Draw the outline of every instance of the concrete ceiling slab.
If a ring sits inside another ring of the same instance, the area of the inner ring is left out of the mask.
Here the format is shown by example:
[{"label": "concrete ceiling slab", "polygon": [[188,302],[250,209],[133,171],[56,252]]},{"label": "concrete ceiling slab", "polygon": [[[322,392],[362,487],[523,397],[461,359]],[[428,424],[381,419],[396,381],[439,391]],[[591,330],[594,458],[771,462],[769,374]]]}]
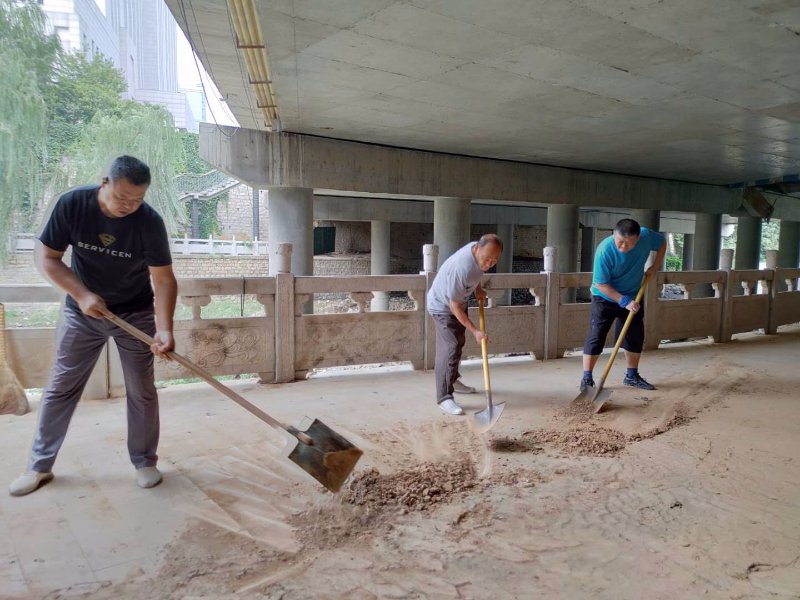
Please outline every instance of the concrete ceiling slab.
[{"label": "concrete ceiling slab", "polygon": [[[267,46],[283,130],[427,150],[716,184],[775,178],[800,172],[800,8],[795,0],[670,0],[493,0],[267,0],[255,0],[259,21]],[[265,128],[234,43],[225,3],[208,0],[166,0],[243,127]]]}]

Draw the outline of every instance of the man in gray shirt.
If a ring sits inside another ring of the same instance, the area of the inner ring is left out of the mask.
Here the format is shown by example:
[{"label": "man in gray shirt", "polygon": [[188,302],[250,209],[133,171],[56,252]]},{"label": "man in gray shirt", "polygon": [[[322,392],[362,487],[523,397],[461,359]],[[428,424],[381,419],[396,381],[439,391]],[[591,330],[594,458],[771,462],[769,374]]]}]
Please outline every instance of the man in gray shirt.
[{"label": "man in gray shirt", "polygon": [[427,295],[427,306],[436,326],[436,343],[435,374],[438,405],[446,414],[463,415],[464,411],[453,399],[453,392],[474,393],[475,389],[460,383],[459,366],[463,349],[466,339],[465,334],[468,329],[479,345],[484,335],[468,317],[467,302],[473,291],[478,299],[487,297],[480,285],[480,280],[484,273],[496,265],[503,248],[501,240],[494,234],[486,234],[477,242],[471,242],[454,253],[442,264]]}]

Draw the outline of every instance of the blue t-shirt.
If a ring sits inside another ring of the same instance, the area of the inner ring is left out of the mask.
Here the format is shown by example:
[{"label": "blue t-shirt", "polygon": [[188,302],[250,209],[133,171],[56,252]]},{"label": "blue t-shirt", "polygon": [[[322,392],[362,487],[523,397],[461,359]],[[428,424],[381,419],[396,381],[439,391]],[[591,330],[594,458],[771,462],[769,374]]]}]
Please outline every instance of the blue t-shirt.
[{"label": "blue t-shirt", "polygon": [[597,284],[605,284],[610,285],[621,294],[628,296],[632,298],[638,293],[644,273],[644,268],[651,251],[656,251],[660,249],[665,240],[664,236],[657,232],[645,227],[641,227],[639,240],[635,247],[626,253],[620,252],[614,243],[613,235],[605,239],[598,245],[595,256],[593,278],[591,290],[592,294],[599,296],[609,301],[615,302],[597,289]]}]

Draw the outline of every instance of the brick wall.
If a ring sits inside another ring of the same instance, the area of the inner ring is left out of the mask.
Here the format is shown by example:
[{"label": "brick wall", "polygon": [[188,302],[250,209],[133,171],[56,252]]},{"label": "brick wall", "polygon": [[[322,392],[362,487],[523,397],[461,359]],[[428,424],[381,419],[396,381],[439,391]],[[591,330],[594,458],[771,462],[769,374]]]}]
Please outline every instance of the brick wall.
[{"label": "brick wall", "polygon": [[[244,185],[239,185],[228,192],[228,202],[219,202],[217,209],[217,219],[222,237],[229,238],[234,235],[238,240],[253,240],[252,192],[252,188]],[[259,204],[259,240],[267,241],[268,237],[268,221],[267,194],[262,191]]]},{"label": "brick wall", "polygon": [[11,255],[8,262],[4,267],[0,268],[0,283],[5,284],[37,284],[45,282],[34,265],[32,252],[26,253],[19,253]]}]

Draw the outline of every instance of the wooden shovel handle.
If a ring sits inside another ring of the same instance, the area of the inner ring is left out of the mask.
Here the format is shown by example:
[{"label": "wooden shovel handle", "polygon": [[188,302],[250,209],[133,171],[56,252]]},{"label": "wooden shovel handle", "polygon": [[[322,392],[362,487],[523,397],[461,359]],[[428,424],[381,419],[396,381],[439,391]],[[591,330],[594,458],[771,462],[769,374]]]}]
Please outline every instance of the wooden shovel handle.
[{"label": "wooden shovel handle", "polygon": [[[286,430],[305,443],[313,445],[313,440],[309,437],[292,426],[280,422],[226,386],[217,381],[210,373],[177,352],[171,351],[166,353],[168,357],[181,365],[202,379],[218,391],[273,427]],[[151,346],[156,342],[153,338],[129,323],[107,310],[102,310],[104,316],[120,328],[149,346]]]},{"label": "wooden shovel handle", "polygon": [[483,366],[483,370],[485,386],[488,401],[491,405],[491,388],[488,359],[488,343],[486,337],[484,302],[483,298],[478,298],[479,308],[479,323],[480,329],[483,334],[481,341],[481,345]]}]

